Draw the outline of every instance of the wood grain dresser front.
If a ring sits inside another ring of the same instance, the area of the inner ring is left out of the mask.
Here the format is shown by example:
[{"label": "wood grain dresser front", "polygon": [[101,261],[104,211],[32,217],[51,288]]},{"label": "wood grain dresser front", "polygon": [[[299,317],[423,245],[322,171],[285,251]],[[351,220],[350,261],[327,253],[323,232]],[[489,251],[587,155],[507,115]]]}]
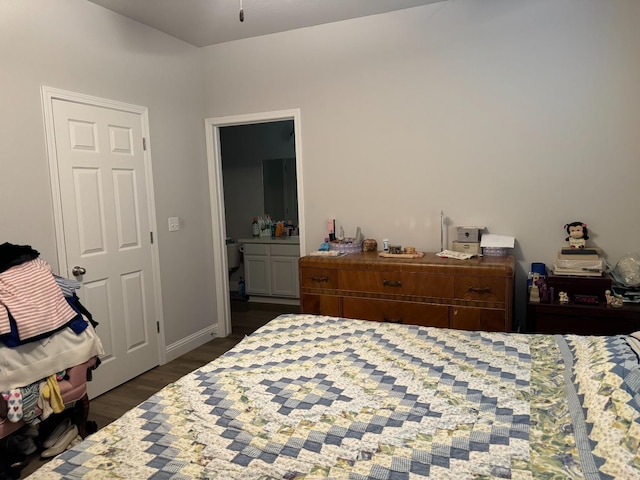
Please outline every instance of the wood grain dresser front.
[{"label": "wood grain dresser front", "polygon": [[441,258],[431,252],[417,259],[379,257],[378,252],[366,252],[335,258],[305,256],[299,259],[301,303],[301,312],[368,320],[472,330],[497,331],[513,331],[512,309],[515,263],[513,257],[478,257],[467,260]]}]

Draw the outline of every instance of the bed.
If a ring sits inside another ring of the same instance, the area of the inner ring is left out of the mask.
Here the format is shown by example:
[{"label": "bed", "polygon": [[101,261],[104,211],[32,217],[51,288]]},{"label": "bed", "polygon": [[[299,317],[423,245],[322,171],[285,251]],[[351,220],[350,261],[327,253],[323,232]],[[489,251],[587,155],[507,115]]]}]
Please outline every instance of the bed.
[{"label": "bed", "polygon": [[331,479],[498,478],[640,478],[640,413],[639,409],[640,367],[632,336],[532,335],[451,330],[298,314],[279,316],[214,361],[169,385],[122,417],[40,468],[29,479],[125,478],[130,479]]}]

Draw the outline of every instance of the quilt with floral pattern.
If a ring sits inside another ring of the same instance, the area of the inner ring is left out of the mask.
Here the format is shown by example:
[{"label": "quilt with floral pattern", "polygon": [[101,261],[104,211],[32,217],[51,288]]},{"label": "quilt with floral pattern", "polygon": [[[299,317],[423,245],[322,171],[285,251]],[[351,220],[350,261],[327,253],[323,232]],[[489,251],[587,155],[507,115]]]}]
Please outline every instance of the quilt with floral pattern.
[{"label": "quilt with floral pattern", "polygon": [[120,418],[35,471],[31,479],[326,479],[378,480],[512,478],[640,478],[640,369],[637,356],[625,336],[597,337],[534,335],[440,329],[301,314],[279,316],[214,361],[169,385]]}]

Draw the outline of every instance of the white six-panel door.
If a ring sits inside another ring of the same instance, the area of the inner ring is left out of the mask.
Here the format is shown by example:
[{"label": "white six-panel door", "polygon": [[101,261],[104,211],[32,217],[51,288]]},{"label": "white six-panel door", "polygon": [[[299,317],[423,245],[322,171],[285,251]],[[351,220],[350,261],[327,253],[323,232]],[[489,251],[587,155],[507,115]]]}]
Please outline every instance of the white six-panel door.
[{"label": "white six-panel door", "polygon": [[[153,254],[151,245],[147,177],[143,146],[143,122],[140,114],[106,107],[53,98],[51,104],[59,193],[63,226],[67,276],[81,281],[82,287],[78,293],[82,302],[99,323],[97,331],[106,352],[89,385],[91,399],[119,385],[159,364],[158,338]],[[74,275],[74,266],[87,272],[82,275]]]}]

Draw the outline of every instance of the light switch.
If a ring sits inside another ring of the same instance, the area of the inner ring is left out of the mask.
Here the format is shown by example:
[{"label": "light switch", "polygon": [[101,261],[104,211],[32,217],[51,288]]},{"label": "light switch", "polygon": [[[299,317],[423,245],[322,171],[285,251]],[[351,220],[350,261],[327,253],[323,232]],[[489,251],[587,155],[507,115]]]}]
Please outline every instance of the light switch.
[{"label": "light switch", "polygon": [[179,222],[179,217],[169,217],[168,220],[168,225],[169,231],[177,231],[180,229]]}]

